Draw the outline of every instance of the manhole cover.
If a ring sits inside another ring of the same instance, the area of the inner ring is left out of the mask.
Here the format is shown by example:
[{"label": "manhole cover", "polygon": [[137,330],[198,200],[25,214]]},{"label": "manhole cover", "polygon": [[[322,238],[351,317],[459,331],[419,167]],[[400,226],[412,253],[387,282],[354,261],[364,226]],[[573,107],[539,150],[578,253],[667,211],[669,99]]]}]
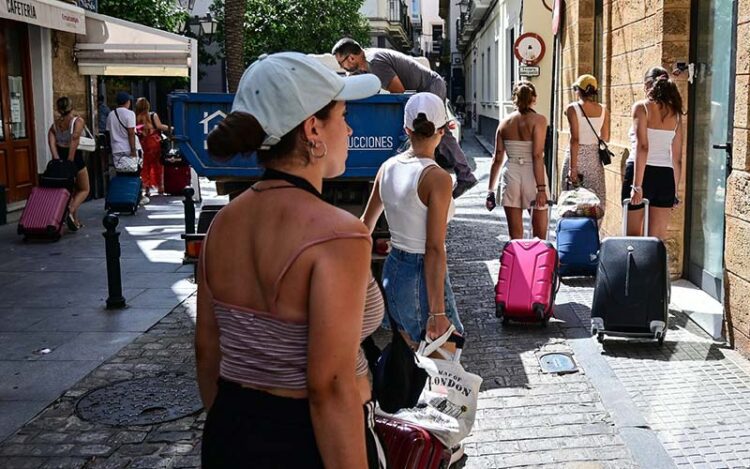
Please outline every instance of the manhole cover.
[{"label": "manhole cover", "polygon": [[548,373],[564,374],[569,373],[574,373],[578,371],[575,363],[573,359],[569,354],[563,353],[545,353],[538,358],[543,372]]},{"label": "manhole cover", "polygon": [[116,383],[90,391],[79,400],[76,407],[76,414],[84,420],[118,426],[139,425],[147,425],[174,420],[197,412],[203,407],[199,397],[197,386],[194,378],[186,378],[173,375],[163,375],[161,376],[129,380]]}]

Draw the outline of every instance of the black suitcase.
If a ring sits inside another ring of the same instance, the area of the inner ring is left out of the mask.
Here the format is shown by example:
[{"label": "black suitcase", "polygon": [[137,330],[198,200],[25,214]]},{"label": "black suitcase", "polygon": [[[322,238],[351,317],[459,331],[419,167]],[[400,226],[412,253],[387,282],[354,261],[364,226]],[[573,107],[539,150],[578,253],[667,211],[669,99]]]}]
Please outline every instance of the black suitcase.
[{"label": "black suitcase", "polygon": [[[670,283],[666,247],[660,239],[653,237],[622,237],[607,237],[602,243],[600,253],[591,313],[591,327],[592,335],[596,335],[599,342],[603,342],[605,335],[628,337],[643,337],[654,338],[662,345],[667,331],[670,296]],[[644,199],[646,206],[645,230],[648,230],[648,201]],[[628,212],[624,212],[623,231],[625,232]],[[628,203],[626,198],[624,206]]]}]

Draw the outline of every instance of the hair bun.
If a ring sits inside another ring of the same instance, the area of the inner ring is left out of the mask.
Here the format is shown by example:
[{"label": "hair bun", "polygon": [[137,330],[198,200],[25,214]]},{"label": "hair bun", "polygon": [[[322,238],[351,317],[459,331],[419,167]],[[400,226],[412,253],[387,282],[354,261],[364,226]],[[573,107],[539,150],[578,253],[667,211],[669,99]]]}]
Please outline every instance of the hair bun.
[{"label": "hair bun", "polygon": [[425,137],[430,137],[434,135],[436,130],[435,124],[429,121],[425,113],[420,112],[414,120],[412,124],[413,128],[414,128],[413,132],[420,136]]},{"label": "hair bun", "polygon": [[250,114],[235,111],[228,114],[207,136],[207,148],[210,155],[219,160],[227,160],[240,153],[247,153],[257,150],[261,145],[265,135],[258,121]]}]

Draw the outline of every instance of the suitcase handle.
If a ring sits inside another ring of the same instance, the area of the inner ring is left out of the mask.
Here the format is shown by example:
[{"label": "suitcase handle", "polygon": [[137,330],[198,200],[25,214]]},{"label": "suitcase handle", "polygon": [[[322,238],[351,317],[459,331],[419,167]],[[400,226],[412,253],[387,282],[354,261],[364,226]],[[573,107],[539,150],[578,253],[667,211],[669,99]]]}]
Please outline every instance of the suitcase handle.
[{"label": "suitcase handle", "polygon": [[[628,211],[628,206],[631,200],[632,199],[628,198],[623,200],[623,212],[622,235],[627,237]],[[648,199],[644,198],[643,197],[642,201],[644,205],[645,212],[644,219],[644,236],[648,236],[649,220],[649,212],[648,208],[650,203]]]},{"label": "suitcase handle", "polygon": [[[552,208],[554,204],[552,200],[548,200],[547,202],[548,218],[546,240],[549,241],[550,235],[550,229],[552,218]],[[532,213],[532,218],[529,225],[529,234],[528,239],[533,239],[533,211]],[[531,209],[534,210],[536,204],[535,200],[531,202]]]}]

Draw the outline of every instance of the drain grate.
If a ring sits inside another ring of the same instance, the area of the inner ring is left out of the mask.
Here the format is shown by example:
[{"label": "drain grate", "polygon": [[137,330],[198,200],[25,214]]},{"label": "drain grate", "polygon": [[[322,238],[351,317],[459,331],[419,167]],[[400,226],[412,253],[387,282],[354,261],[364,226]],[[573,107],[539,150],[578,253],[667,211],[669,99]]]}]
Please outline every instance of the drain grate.
[{"label": "drain grate", "polygon": [[196,413],[203,408],[195,379],[169,374],[159,376],[123,381],[95,389],[82,396],[76,406],[76,414],[84,420],[116,426],[147,425],[171,421]]}]

